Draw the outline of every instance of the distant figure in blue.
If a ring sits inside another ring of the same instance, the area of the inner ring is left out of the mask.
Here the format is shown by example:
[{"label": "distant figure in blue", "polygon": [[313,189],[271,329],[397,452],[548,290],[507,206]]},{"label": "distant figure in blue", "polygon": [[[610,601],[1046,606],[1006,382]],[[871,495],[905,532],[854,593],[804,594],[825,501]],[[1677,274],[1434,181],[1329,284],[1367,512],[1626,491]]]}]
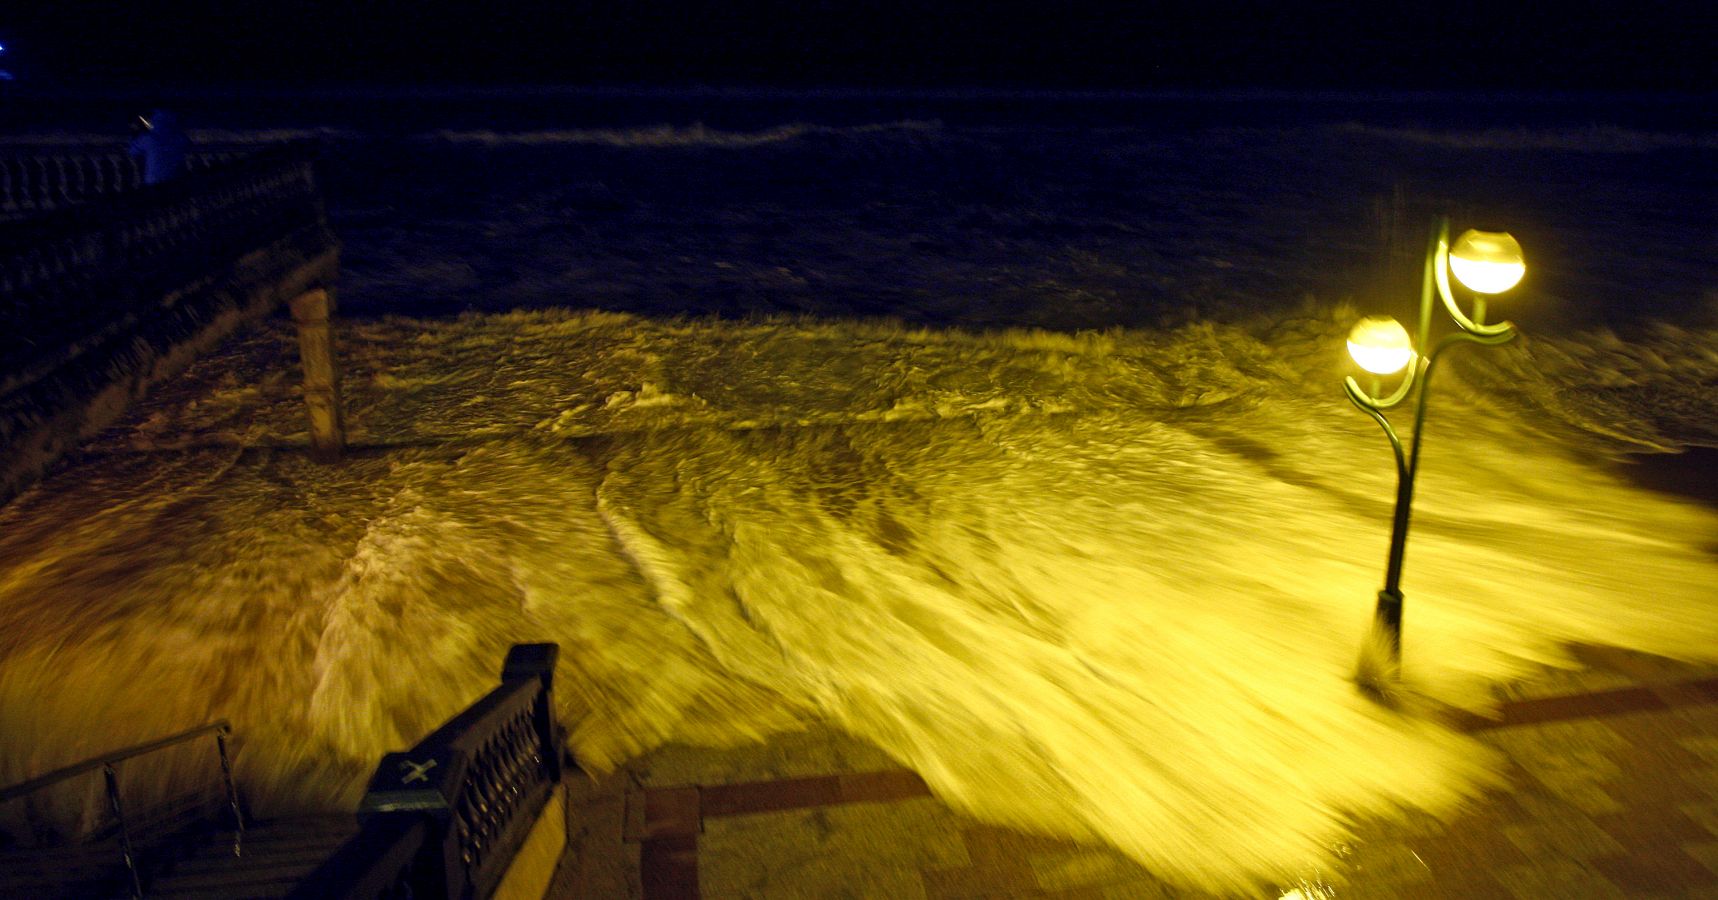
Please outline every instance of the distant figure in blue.
[{"label": "distant figure in blue", "polygon": [[145,184],[156,184],[170,179],[184,172],[189,141],[178,128],[175,114],[165,110],[155,110],[147,116],[138,116],[133,123],[134,136],[129,145],[130,155],[140,158]]}]

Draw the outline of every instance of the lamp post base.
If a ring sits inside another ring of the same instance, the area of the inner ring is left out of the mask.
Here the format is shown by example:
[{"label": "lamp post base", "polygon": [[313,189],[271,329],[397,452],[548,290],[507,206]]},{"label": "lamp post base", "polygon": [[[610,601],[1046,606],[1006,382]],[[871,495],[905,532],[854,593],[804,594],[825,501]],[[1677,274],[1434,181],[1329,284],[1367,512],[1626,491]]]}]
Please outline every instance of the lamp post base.
[{"label": "lamp post base", "polygon": [[1369,632],[1363,643],[1355,679],[1364,690],[1386,699],[1395,693],[1400,681],[1402,596],[1400,592],[1387,589],[1379,591],[1375,615]]},{"label": "lamp post base", "polygon": [[1392,657],[1399,659],[1401,651],[1401,629],[1403,602],[1403,596],[1399,591],[1384,589],[1378,593],[1375,617],[1375,627],[1383,629],[1387,633]]}]

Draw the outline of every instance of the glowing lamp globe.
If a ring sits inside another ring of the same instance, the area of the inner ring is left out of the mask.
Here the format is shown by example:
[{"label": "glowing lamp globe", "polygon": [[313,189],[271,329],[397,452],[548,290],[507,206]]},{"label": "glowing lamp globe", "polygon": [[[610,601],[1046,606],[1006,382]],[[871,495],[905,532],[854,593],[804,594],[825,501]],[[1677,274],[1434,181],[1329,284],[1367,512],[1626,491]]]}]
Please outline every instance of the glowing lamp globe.
[{"label": "glowing lamp globe", "polygon": [[1450,249],[1450,267],[1456,278],[1471,291],[1483,294],[1496,294],[1509,290],[1521,280],[1525,271],[1524,256],[1519,242],[1507,232],[1487,232],[1468,230],[1461,235]]},{"label": "glowing lamp globe", "polygon": [[1395,373],[1406,367],[1414,355],[1411,339],[1405,328],[1393,318],[1384,316],[1362,318],[1352,329],[1347,341],[1348,350],[1355,361],[1361,368],[1376,375],[1387,375]]}]

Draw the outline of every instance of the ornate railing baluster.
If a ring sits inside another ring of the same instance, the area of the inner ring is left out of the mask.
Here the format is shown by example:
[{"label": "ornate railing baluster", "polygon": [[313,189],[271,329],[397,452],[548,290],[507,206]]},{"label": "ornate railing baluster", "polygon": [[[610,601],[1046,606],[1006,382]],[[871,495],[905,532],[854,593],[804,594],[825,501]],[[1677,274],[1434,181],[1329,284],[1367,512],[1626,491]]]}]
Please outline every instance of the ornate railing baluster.
[{"label": "ornate railing baluster", "polygon": [[242,843],[245,830],[245,822],[235,782],[233,778],[227,742],[230,731],[228,727],[223,726],[216,734],[216,742],[227,799],[234,826],[233,853],[235,857],[242,855]]},{"label": "ornate railing baluster", "polygon": [[[0,214],[11,217],[36,215],[136,189],[143,184],[138,161],[128,153],[114,149],[88,149],[64,153],[0,157]],[[193,150],[187,160],[186,173],[199,173],[224,167],[247,156],[249,151],[229,149]]]},{"label": "ornate railing baluster", "polygon": [[[97,155],[78,165],[46,157],[4,161],[6,210],[43,213],[21,221],[0,223],[0,288],[9,298],[62,297],[33,316],[21,318],[17,302],[10,311],[13,330],[33,335],[50,333],[67,323],[62,313],[68,303],[97,312],[97,325],[137,312],[116,299],[141,284],[166,290],[204,274],[211,267],[320,223],[315,211],[321,201],[312,174],[313,145],[288,143],[198,169],[177,180],[133,190],[121,186],[135,175],[116,176],[111,185],[75,174],[91,168],[129,174],[136,164],[121,154]],[[113,187],[94,202],[81,192]]]},{"label": "ornate railing baluster", "polygon": [[143,895],[141,881],[128,827],[124,814],[123,804],[113,763],[109,762],[103,766],[104,782],[110,808],[114,814],[117,825],[123,861],[127,870],[130,892],[134,900],[141,900]]},{"label": "ornate railing baluster", "polygon": [[15,173],[16,162],[12,160],[0,159],[0,212],[10,215],[18,212],[15,195],[17,177]]},{"label": "ornate railing baluster", "polygon": [[[552,644],[514,645],[503,668],[503,683],[406,752],[385,754],[359,809],[361,832],[295,890],[291,897],[379,898],[386,887],[409,888],[413,897],[468,900],[492,895],[560,780],[561,733],[553,715],[552,675],[558,649]],[[360,853],[359,846],[396,848],[378,835],[400,832],[410,822],[425,829],[415,862],[404,866],[396,854]]]}]

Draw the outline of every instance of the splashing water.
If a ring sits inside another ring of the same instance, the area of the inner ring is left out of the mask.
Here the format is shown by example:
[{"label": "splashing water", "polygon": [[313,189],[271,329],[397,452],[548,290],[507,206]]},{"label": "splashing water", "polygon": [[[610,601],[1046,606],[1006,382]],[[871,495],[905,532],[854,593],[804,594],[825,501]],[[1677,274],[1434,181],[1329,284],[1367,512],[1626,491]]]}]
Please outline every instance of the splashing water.
[{"label": "splashing water", "polygon": [[[228,715],[245,741],[239,771],[255,803],[269,810],[350,804],[379,752],[405,746],[485,689],[510,642],[553,639],[564,647],[558,691],[580,760],[605,769],[671,739],[728,746],[821,720],[874,743],[922,774],[938,795],[986,820],[1116,845],[1172,881],[1234,891],[1320,860],[1351,818],[1411,806],[1442,813],[1493,781],[1493,759],[1474,741],[1367,701],[1350,681],[1384,560],[1394,476],[1376,426],[1340,401],[1341,344],[1350,311],[1315,310],[1252,324],[1087,334],[930,332],[852,323],[695,323],[564,312],[352,323],[344,336],[352,455],[335,468],[308,463],[289,372],[292,335],[277,323],[209,358],[65,470],[0,513],[0,773],[7,782],[97,750]],[[1631,487],[1589,460],[1635,426],[1619,404],[1521,426],[1514,414],[1565,391],[1534,383],[1489,402],[1485,377],[1530,369],[1508,355],[1440,377],[1407,564],[1406,677],[1417,692],[1447,703],[1484,706],[1488,684],[1564,658],[1559,643],[1590,640],[1690,659],[1715,659],[1718,514]],[[1650,352],[1697,364],[1712,335],[1666,330]],[[1581,338],[1500,352],[1575,359]]]}]

